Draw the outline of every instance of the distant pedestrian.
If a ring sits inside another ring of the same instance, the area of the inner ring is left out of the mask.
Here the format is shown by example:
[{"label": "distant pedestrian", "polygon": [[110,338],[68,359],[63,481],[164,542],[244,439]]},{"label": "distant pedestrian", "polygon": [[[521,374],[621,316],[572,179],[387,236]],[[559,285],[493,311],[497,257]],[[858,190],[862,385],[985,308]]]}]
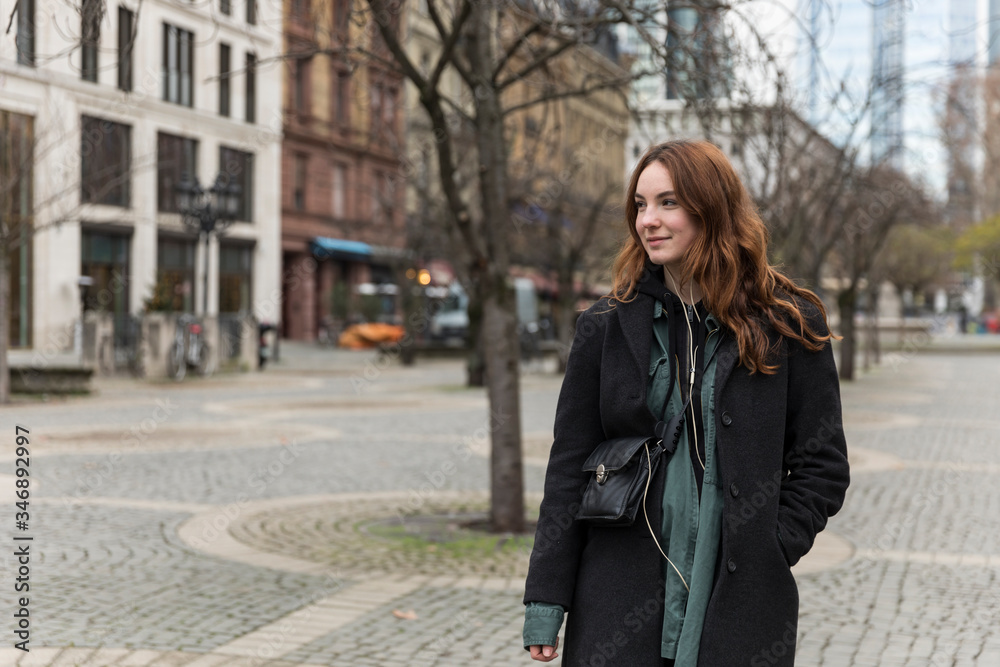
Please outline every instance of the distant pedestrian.
[{"label": "distant pedestrian", "polygon": [[[767,231],[736,172],[721,151],[707,142],[674,141],[649,147],[632,173],[624,205],[627,238],[615,262],[612,291],[580,316],[555,416],[555,430],[525,594],[524,644],[533,659],[548,662],[557,656],[559,628],[567,611],[563,664],[572,666],[675,667],[789,666],[794,664],[799,595],[790,568],[812,547],[815,537],[842,505],[849,480],[838,380],[824,306],[815,294],[796,285],[767,263]],[[660,459],[632,525],[611,526],[578,518],[587,485],[598,491],[618,472],[582,472],[583,464],[603,440],[657,433],[660,442],[676,438],[676,453]],[[685,420],[665,435],[662,427],[674,418]]]}]

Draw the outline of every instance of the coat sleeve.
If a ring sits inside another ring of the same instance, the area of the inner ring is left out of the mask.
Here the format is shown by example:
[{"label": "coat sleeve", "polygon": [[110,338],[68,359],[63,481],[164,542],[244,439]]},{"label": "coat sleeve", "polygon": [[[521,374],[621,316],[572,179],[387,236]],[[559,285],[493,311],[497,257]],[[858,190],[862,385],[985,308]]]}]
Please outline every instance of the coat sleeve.
[{"label": "coat sleeve", "polygon": [[[817,352],[808,351],[798,342],[788,342],[788,406],[785,431],[784,462],[787,474],[781,485],[778,510],[779,538],[789,564],[793,565],[810,550],[817,534],[825,528],[828,518],[841,509],[849,482],[849,468],[843,426],[838,374],[830,342]],[[817,308],[809,304],[804,308],[813,330],[827,332],[826,322]]]},{"label": "coat sleeve", "polygon": [[600,316],[593,314],[593,307],[578,318],[575,335],[558,401],[554,425],[554,440],[550,451],[539,518],[525,588],[525,603],[534,601],[556,604],[571,610],[580,556],[585,546],[587,525],[574,519],[579,508],[586,477],[581,469],[586,458],[605,437],[600,414],[600,370],[604,333]]}]

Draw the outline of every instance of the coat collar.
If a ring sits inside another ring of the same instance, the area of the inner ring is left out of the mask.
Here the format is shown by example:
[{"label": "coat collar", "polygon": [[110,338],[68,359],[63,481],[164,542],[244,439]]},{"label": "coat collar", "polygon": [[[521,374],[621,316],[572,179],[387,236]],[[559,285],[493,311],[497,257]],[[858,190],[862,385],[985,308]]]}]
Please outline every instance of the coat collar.
[{"label": "coat collar", "polygon": [[[646,369],[649,363],[654,311],[654,299],[668,300],[665,294],[669,293],[662,281],[662,267],[654,264],[647,259],[644,272],[637,283],[635,298],[627,303],[618,302],[617,307],[620,323],[630,351],[638,368]],[[716,386],[722,388],[739,361],[739,349],[734,336],[724,328],[717,352]]]},{"label": "coat collar", "polygon": [[633,300],[626,302],[619,301],[616,306],[621,327],[630,352],[634,359],[637,369],[648,369],[653,331],[653,298],[645,293],[638,293]]}]

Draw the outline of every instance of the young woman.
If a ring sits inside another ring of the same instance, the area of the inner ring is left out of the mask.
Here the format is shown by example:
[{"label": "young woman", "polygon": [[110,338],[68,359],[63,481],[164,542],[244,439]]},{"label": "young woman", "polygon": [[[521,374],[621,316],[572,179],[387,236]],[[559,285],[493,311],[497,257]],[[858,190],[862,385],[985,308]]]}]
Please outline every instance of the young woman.
[{"label": "young woman", "polygon": [[[542,505],[526,585],[524,643],[532,658],[546,663],[558,657],[558,630],[567,612],[563,665],[646,667],[791,666],[794,662],[798,606],[797,587],[790,571],[842,504],[849,479],[838,382],[823,305],[813,292],[800,288],[767,263],[767,232],[736,172],[721,151],[707,142],[672,141],[649,148],[631,175],[625,205],[628,236],[614,264],[613,291],[580,316],[559,400]],[[580,468],[599,442],[616,437],[653,435],[654,424],[682,412],[685,417],[676,452],[660,463],[635,522],[629,527],[602,527],[576,518],[588,477]]]}]

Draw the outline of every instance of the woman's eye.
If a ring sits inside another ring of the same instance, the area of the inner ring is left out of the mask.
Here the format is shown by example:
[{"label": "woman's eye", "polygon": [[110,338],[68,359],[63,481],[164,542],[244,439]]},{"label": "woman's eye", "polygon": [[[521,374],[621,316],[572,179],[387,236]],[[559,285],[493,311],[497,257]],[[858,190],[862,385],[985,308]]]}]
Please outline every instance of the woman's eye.
[{"label": "woman's eye", "polygon": [[642,209],[645,205],[645,203],[636,201],[634,205],[638,208],[636,209]]},{"label": "woman's eye", "polygon": [[675,206],[676,204],[677,203],[673,200],[667,199],[663,201],[663,205],[666,206]]}]

